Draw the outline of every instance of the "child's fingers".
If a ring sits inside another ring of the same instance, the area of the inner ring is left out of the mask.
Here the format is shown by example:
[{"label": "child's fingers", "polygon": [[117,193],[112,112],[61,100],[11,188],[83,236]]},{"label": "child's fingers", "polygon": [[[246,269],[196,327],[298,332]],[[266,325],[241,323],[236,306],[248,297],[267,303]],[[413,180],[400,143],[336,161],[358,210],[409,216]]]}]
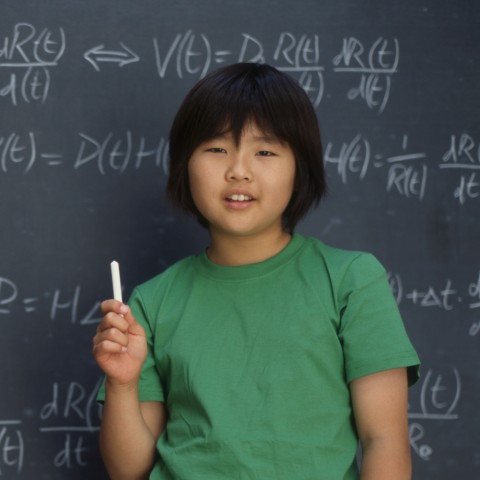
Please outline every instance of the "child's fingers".
[{"label": "child's fingers", "polygon": [[93,345],[93,354],[94,356],[107,354],[111,354],[122,353],[126,351],[126,346],[120,343],[113,341],[108,340],[104,340],[97,343]]},{"label": "child's fingers", "polygon": [[129,307],[125,305],[125,309],[123,315],[124,320],[129,323],[128,324],[128,332],[135,335],[140,335],[144,336],[145,335],[143,327],[138,323],[131,312],[130,308]]},{"label": "child's fingers", "polygon": [[129,307],[115,300],[108,300],[102,303],[102,309],[105,313],[101,321],[97,327],[94,343],[99,343],[103,341],[109,341],[114,342],[126,347],[129,344],[129,335],[140,336],[145,336],[144,330],[135,319]]},{"label": "child's fingers", "polygon": [[124,319],[120,317],[122,323],[121,328],[117,328],[116,326],[106,325],[103,320],[97,329],[97,333],[93,340],[94,345],[98,345],[104,342],[112,343],[116,343],[122,346],[128,346],[128,324]]},{"label": "child's fingers", "polygon": [[[135,319],[129,307],[121,302],[113,299],[102,301],[101,308],[104,315],[98,326],[94,340],[94,346],[103,342],[110,342],[115,343],[123,347],[127,347],[129,343],[129,336],[145,337],[144,329],[141,326]],[[117,346],[115,352],[121,351]]]},{"label": "child's fingers", "polygon": [[107,314],[109,312],[114,312],[121,315],[122,314],[126,313],[126,309],[128,309],[127,305],[126,305],[119,301],[114,299],[110,299],[103,301],[100,306],[103,315]]},{"label": "child's fingers", "polygon": [[104,316],[99,324],[97,328],[97,333],[110,329],[117,329],[123,332],[127,332],[129,327],[129,322],[122,316],[116,313],[112,312],[107,312]]}]

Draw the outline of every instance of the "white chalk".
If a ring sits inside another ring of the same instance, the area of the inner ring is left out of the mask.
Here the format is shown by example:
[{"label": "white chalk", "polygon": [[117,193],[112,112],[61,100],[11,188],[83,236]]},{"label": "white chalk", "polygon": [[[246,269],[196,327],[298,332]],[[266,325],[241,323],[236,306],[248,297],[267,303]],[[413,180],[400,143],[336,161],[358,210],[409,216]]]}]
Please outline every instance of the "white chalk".
[{"label": "white chalk", "polygon": [[119,265],[117,261],[112,261],[111,264],[111,273],[114,299],[123,302],[122,299],[122,292],[121,281],[120,276]]}]

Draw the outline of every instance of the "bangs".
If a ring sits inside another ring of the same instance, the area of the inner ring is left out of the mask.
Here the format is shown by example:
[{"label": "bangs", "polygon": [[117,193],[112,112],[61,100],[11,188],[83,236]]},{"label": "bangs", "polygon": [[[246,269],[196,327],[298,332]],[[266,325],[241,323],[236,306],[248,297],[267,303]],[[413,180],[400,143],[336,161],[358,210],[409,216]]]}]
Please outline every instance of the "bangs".
[{"label": "bangs", "polygon": [[[193,99],[196,106],[195,112],[190,112],[191,125],[192,129],[190,138],[198,145],[208,140],[227,133],[231,133],[236,144],[239,144],[243,130],[250,123],[254,124],[266,134],[274,136],[280,140],[288,142],[288,135],[279,120],[285,110],[282,106],[282,97],[271,91],[263,78],[262,70],[254,64],[248,72],[243,69],[227,78],[218,78],[216,84],[211,85],[207,92],[203,91],[194,92]],[[195,92],[199,98],[195,98]]]}]

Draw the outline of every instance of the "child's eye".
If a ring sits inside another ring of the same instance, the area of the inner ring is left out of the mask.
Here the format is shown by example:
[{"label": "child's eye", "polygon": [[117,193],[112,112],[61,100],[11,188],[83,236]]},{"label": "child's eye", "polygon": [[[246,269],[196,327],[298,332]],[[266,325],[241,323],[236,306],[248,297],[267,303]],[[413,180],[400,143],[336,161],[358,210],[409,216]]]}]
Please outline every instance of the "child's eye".
[{"label": "child's eye", "polygon": [[226,153],[226,150],[220,147],[211,147],[206,150],[207,152],[218,153]]},{"label": "child's eye", "polygon": [[269,151],[263,150],[258,152],[257,151],[257,155],[262,156],[271,156],[275,155],[274,153]]}]

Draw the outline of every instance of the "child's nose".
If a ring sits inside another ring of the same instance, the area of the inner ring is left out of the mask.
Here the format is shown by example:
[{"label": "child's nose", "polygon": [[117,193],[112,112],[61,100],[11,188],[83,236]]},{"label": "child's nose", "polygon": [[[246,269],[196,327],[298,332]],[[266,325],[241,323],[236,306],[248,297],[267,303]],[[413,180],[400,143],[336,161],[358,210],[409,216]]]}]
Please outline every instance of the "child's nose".
[{"label": "child's nose", "polygon": [[251,162],[243,155],[237,154],[233,154],[231,157],[226,174],[227,180],[232,181],[251,181],[253,177],[251,170]]}]

